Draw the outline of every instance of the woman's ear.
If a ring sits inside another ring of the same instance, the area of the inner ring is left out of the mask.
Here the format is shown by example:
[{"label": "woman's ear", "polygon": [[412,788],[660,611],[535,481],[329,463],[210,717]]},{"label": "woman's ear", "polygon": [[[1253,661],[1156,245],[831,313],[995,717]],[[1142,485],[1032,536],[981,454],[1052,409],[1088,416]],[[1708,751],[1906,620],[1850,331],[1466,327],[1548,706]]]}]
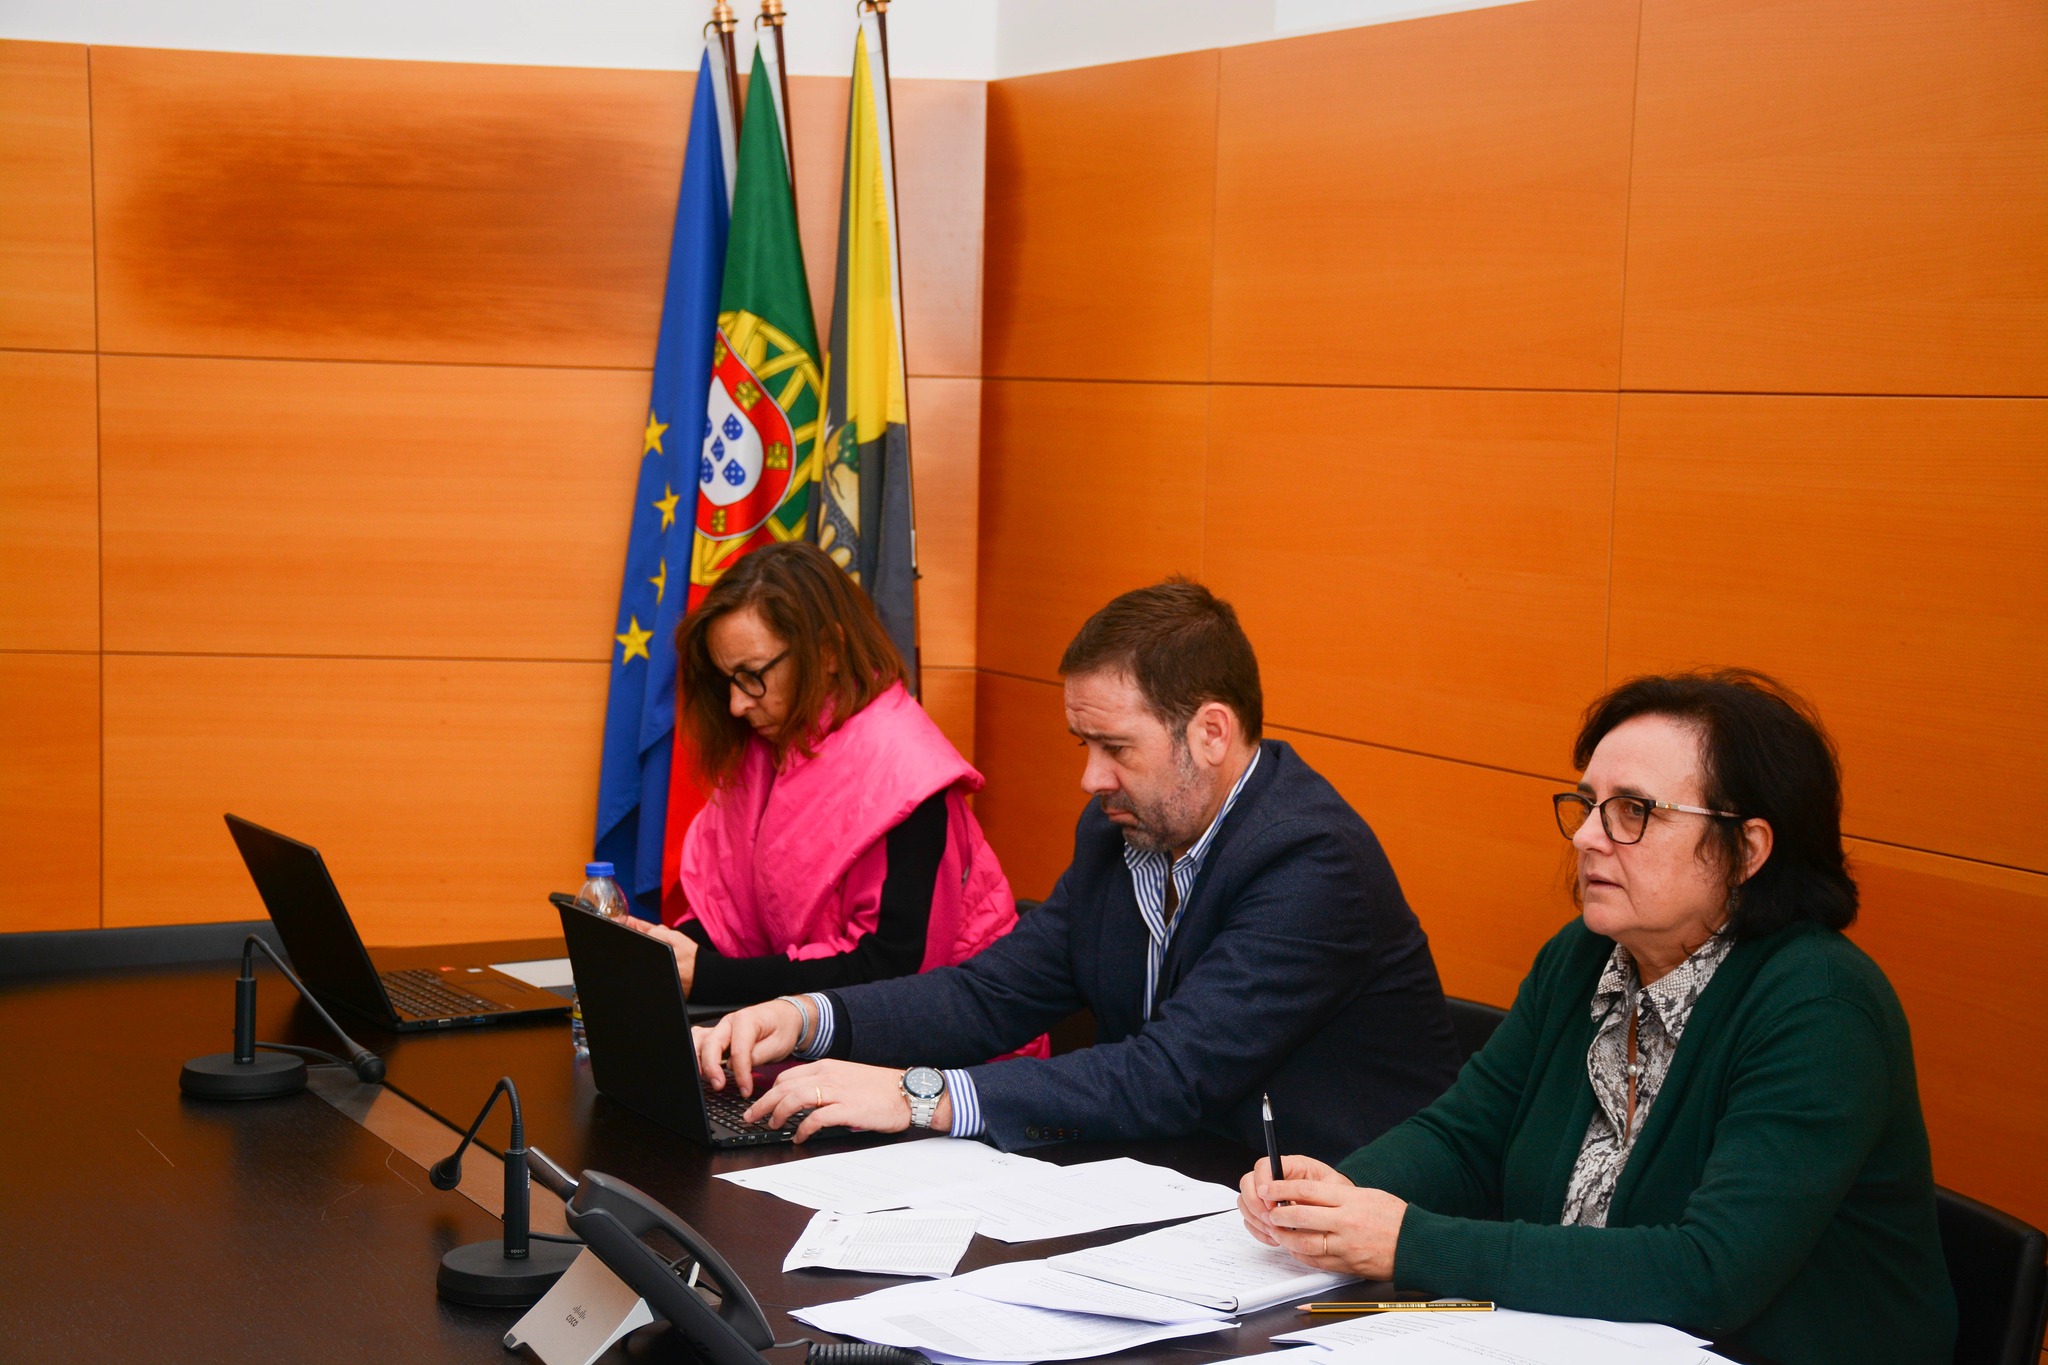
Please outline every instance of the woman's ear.
[{"label": "woman's ear", "polygon": [[828,676],[836,677],[841,672],[841,659],[845,656],[846,644],[845,630],[843,626],[836,622],[831,626],[836,643],[835,646],[824,651],[823,666]]},{"label": "woman's ear", "polygon": [[1768,859],[1774,844],[1774,833],[1769,822],[1757,817],[1744,821],[1742,829],[1743,846],[1741,880],[1745,882],[1755,875]]}]

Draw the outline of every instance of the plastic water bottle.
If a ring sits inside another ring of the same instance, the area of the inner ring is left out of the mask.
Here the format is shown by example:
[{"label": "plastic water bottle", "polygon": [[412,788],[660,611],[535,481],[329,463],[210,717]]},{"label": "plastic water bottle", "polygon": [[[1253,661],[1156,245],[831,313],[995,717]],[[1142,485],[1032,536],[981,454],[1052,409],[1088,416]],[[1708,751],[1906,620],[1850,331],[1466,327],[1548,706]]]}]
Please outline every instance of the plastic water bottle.
[{"label": "plastic water bottle", "polygon": [[[586,880],[578,894],[579,899],[610,918],[623,920],[630,914],[628,904],[622,889],[614,878],[614,865],[609,862],[593,862],[586,865]],[[574,1053],[578,1059],[588,1057],[588,1047],[579,996],[572,994],[571,1028]]]}]

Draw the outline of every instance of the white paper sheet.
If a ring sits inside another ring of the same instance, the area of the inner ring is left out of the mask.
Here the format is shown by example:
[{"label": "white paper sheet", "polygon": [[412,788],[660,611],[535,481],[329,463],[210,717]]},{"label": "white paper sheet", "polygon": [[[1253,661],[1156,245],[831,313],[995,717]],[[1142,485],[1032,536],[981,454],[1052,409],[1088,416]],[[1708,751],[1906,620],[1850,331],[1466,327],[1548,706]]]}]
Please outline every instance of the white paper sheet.
[{"label": "white paper sheet", "polygon": [[1304,1343],[1324,1350],[1329,1359],[1316,1365],[1468,1365],[1473,1362],[1506,1365],[1692,1365],[1700,1359],[1703,1339],[1655,1323],[1626,1323],[1500,1310],[1492,1313],[1388,1313],[1364,1315],[1273,1337],[1275,1344]]},{"label": "white paper sheet", "polygon": [[784,1260],[783,1271],[811,1268],[843,1269],[873,1273],[944,1277],[952,1274],[975,1233],[975,1214],[944,1211],[900,1211],[865,1214],[816,1213]]},{"label": "white paper sheet", "polygon": [[896,1287],[846,1301],[793,1310],[790,1316],[826,1331],[870,1341],[925,1350],[965,1361],[1018,1362],[1082,1359],[1159,1341],[1207,1333],[1233,1324],[1229,1320],[1171,1324],[1159,1324],[1005,1304],[960,1290],[962,1279]]},{"label": "white paper sheet", "polygon": [[768,1193],[808,1208],[844,1213],[862,1213],[899,1208],[947,1187],[992,1182],[1019,1168],[1050,1164],[1031,1158],[1002,1153],[978,1141],[937,1137],[785,1162],[716,1176],[735,1185]]},{"label": "white paper sheet", "polygon": [[496,970],[537,988],[546,989],[572,989],[574,984],[569,957],[488,964]]},{"label": "white paper sheet", "polygon": [[1245,1312],[1325,1292],[1352,1281],[1352,1277],[1309,1269],[1280,1249],[1264,1246],[1245,1231],[1239,1214],[1230,1212],[1145,1234],[1114,1244],[1051,1257],[1048,1263],[1057,1268],[1168,1296],[1235,1312]]},{"label": "white paper sheet", "polygon": [[1157,1323],[1220,1321],[1230,1316],[1225,1311],[1058,1270],[1041,1260],[989,1266],[953,1281],[954,1288],[1015,1305],[1094,1314]]},{"label": "white paper sheet", "polygon": [[918,1199],[913,1206],[969,1209],[981,1216],[980,1234],[1011,1243],[1075,1235],[1111,1228],[1212,1214],[1236,1207],[1237,1191],[1219,1184],[1191,1179],[1167,1168],[1125,1157],[1069,1166],[1038,1162],[987,1184],[955,1188]]}]

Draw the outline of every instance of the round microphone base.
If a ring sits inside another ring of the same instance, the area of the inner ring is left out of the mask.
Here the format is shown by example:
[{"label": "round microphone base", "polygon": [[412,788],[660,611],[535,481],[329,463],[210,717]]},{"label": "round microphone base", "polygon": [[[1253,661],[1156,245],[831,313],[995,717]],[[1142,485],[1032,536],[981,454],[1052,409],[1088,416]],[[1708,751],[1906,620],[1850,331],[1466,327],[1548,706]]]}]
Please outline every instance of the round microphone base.
[{"label": "round microphone base", "polygon": [[213,1054],[193,1059],[183,1066],[179,1081],[181,1092],[196,1098],[227,1100],[246,1100],[278,1097],[301,1092],[306,1086],[306,1066],[302,1058],[286,1053],[259,1051],[251,1063],[237,1063],[232,1053]]},{"label": "round microphone base", "polygon": [[504,1256],[502,1239],[461,1245],[444,1254],[437,1277],[437,1293],[442,1300],[474,1306],[527,1308],[537,1302],[566,1271],[582,1249],[580,1245],[534,1240],[530,1242],[528,1258],[512,1259]]}]

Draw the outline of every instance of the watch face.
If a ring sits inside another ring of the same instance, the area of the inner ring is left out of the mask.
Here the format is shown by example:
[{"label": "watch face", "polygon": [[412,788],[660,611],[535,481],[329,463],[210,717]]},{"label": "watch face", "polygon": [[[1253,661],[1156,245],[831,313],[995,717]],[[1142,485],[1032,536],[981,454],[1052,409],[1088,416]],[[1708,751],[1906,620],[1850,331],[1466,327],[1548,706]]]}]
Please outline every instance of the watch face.
[{"label": "watch face", "polygon": [[902,1081],[902,1087],[907,1094],[917,1099],[936,1099],[944,1090],[944,1081],[940,1072],[930,1067],[915,1067],[905,1072]]}]

